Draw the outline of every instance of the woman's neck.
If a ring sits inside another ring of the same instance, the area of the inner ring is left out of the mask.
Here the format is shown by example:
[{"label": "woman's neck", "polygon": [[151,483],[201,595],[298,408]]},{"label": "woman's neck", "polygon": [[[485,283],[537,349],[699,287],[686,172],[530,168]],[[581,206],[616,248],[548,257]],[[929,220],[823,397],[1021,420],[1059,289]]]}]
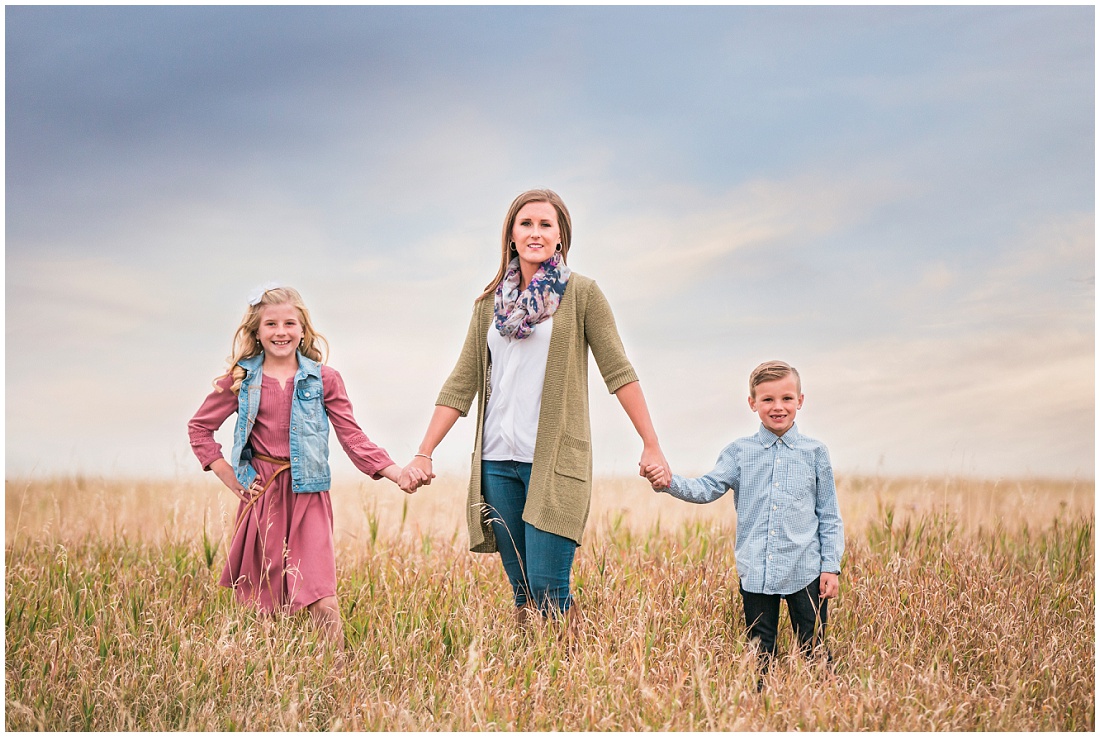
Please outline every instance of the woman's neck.
[{"label": "woman's neck", "polygon": [[519,289],[521,292],[527,288],[540,267],[542,264],[530,264],[525,261],[520,261],[520,280]]}]

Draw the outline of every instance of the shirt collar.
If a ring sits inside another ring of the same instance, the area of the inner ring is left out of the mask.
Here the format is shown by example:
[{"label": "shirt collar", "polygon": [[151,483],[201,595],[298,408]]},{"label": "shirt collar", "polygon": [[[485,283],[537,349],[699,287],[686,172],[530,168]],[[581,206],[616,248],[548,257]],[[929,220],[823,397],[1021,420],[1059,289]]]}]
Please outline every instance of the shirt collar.
[{"label": "shirt collar", "polygon": [[256,354],[257,355],[242,359],[238,361],[238,364],[250,373],[255,371],[262,366],[263,358],[263,353]]},{"label": "shirt collar", "polygon": [[796,447],[800,438],[796,424],[792,424],[791,428],[786,431],[782,437],[777,436],[769,430],[761,423],[756,438],[764,448],[770,448],[778,442],[781,442],[789,447]]},{"label": "shirt collar", "polygon": [[304,378],[304,376],[311,375],[321,379],[321,364],[305,356],[301,352],[297,352],[297,356],[299,367],[296,377],[298,379]]}]

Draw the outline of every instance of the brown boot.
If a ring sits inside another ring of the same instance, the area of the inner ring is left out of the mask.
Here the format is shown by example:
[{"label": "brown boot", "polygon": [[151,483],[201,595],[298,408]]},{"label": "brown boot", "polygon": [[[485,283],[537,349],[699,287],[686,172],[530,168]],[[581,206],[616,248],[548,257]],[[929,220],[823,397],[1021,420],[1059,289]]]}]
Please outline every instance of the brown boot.
[{"label": "brown boot", "polygon": [[562,637],[570,651],[574,651],[580,644],[582,632],[583,615],[579,606],[574,600],[572,606],[564,613],[564,625],[562,631]]},{"label": "brown boot", "polygon": [[530,626],[537,613],[534,608],[529,603],[516,608],[516,620],[518,627],[522,630],[527,630]]}]

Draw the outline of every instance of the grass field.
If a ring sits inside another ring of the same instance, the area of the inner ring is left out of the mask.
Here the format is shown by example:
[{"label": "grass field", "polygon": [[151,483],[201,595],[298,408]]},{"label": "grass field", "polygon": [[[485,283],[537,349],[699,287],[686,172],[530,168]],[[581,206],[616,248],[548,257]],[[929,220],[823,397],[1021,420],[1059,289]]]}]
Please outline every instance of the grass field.
[{"label": "grass field", "polygon": [[[551,626],[519,633],[512,618],[509,591],[497,557],[468,554],[462,518],[464,479],[441,479],[408,498],[386,482],[350,481],[334,488],[339,586],[349,657],[341,672],[306,617],[259,618],[235,605],[229,592],[216,586],[235,499],[209,475],[183,481],[145,483],[87,478],[8,480],[6,486],[5,727],[9,730],[994,730],[1095,730],[1094,488],[1093,483],[841,478],[838,485],[848,544],[840,597],[830,607],[829,643],[837,662],[835,673],[791,655],[776,665],[763,694],[756,694],[753,659],[741,632],[743,622],[735,572],[732,498],[698,507],[653,494],[641,479],[597,479],[591,519],[574,568],[575,595],[586,616],[580,646],[569,652]],[[792,639],[784,613],[779,645],[789,647]]]}]

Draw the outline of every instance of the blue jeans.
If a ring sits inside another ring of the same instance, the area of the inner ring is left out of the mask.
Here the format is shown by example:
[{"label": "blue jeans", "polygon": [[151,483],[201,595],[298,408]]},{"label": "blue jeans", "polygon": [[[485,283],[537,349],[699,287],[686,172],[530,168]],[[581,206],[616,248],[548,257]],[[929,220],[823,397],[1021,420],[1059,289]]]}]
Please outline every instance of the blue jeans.
[{"label": "blue jeans", "polygon": [[497,545],[504,568],[514,593],[515,606],[522,607],[529,603],[535,605],[543,615],[563,613],[571,607],[570,574],[577,544],[572,540],[537,528],[523,521],[522,517],[530,482],[531,464],[517,461],[494,461],[482,460],[482,489],[488,508],[488,517],[496,538]]}]

